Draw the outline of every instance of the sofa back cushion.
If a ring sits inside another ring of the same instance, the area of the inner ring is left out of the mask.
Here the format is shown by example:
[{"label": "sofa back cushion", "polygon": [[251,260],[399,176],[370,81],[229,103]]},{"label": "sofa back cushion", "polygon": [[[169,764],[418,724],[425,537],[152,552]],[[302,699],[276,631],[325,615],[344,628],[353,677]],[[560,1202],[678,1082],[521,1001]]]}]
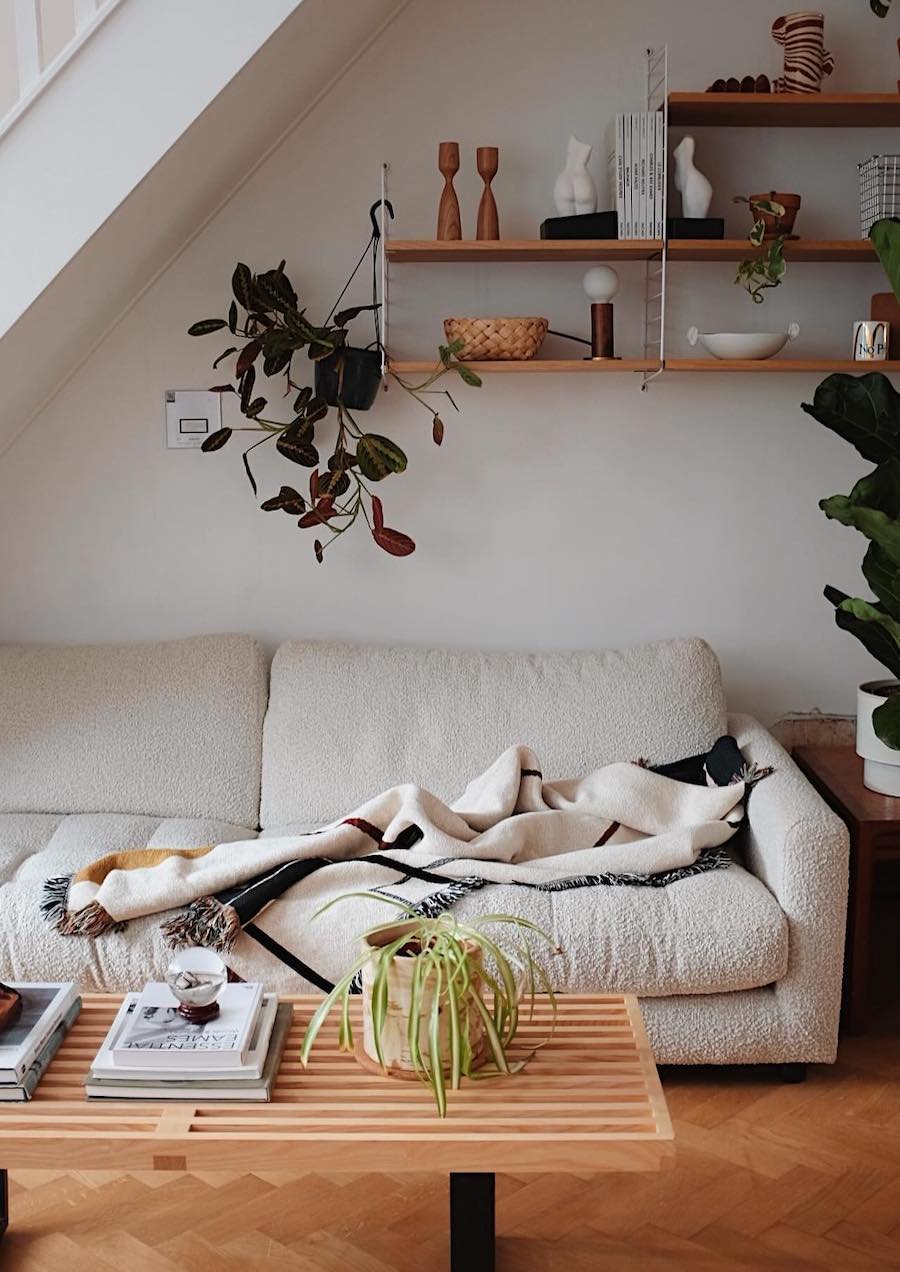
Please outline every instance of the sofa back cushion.
[{"label": "sofa back cushion", "polygon": [[258,824],[262,724],[267,696],[266,663],[258,643],[246,636],[214,636],[159,643],[81,646],[0,645],[0,810],[54,813],[108,812],[212,818],[252,827]]},{"label": "sofa back cushion", "polygon": [[264,727],[261,823],[263,827],[331,821],[386,787],[403,782],[419,783],[445,798],[453,798],[508,745],[523,743],[537,750],[548,778],[575,776],[607,762],[645,755],[659,763],[705,750],[725,729],[725,703],[718,660],[708,645],[700,639],[680,639],[619,651],[577,653],[509,654],[444,649],[396,648],[295,641],[280,646],[272,665],[269,706]]}]

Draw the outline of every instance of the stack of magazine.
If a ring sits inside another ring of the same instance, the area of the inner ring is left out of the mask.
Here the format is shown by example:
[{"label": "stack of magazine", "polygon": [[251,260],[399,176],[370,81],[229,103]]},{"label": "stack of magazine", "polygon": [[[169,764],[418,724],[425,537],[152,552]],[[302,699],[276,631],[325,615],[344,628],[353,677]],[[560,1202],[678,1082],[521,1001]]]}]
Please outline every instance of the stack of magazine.
[{"label": "stack of magazine", "polygon": [[141,992],[126,995],[107,1036],[93,1062],[86,1083],[86,1094],[93,1099],[187,1100],[198,1101],[269,1101],[292,1017],[291,1004],[279,1004],[276,994],[265,994],[261,984],[250,981],[226,984],[219,995],[219,1015],[201,1024],[190,1022],[179,1010],[178,1002],[164,983],[149,983]]},{"label": "stack of magazine", "polygon": [[0,1035],[0,1101],[25,1101],[31,1098],[40,1080],[80,1011],[81,1003],[73,983],[17,983],[11,984],[23,997],[22,1011],[17,1021]]},{"label": "stack of magazine", "polygon": [[610,155],[612,186],[615,192],[619,239],[659,239],[664,237],[665,125],[661,112],[645,111],[617,115],[615,121],[615,136]]}]

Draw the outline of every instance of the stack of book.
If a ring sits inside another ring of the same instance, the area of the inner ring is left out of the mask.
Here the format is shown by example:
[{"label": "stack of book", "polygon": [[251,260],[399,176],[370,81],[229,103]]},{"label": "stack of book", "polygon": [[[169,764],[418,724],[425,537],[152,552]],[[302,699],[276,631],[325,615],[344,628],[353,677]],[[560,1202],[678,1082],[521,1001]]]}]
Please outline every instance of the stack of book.
[{"label": "stack of book", "polygon": [[657,111],[617,114],[615,124],[615,144],[610,156],[613,187],[615,191],[619,239],[659,239],[664,237],[665,132],[662,113]]},{"label": "stack of book", "polygon": [[199,1101],[269,1101],[292,1017],[291,1004],[279,1004],[276,994],[264,994],[260,983],[240,982],[224,986],[219,996],[219,1015],[202,1024],[193,1023],[180,1013],[178,1002],[164,983],[149,983],[141,992],[126,995],[107,1036],[93,1062],[86,1083],[86,1096],[95,1099],[186,1100]]},{"label": "stack of book", "polygon": [[21,1013],[17,1021],[0,1035],[0,1101],[25,1101],[31,1098],[40,1080],[80,1011],[81,1003],[73,983],[15,983],[11,986],[21,994],[23,1002]]}]

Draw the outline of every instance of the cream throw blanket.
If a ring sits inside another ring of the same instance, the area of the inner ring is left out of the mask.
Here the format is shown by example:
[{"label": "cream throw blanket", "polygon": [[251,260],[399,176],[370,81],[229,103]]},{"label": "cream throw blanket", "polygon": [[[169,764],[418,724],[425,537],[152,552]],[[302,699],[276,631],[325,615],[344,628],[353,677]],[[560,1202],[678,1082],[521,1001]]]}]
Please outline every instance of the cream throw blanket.
[{"label": "cream throw blanket", "polygon": [[[222,910],[214,895],[268,872],[288,871],[307,858],[347,861],[402,847],[404,860],[423,865],[440,858],[441,875],[453,880],[474,874],[496,883],[541,883],[574,875],[615,873],[650,875],[692,865],[702,850],[724,844],[742,822],[745,783],[737,780],[726,786],[692,786],[631,763],[613,763],[577,779],[544,782],[538,758],[527,746],[510,747],[451,806],[418,785],[398,785],[367,801],[351,814],[316,832],[305,835],[232,842],[190,850],[138,850],[115,853],[92,864],[67,881],[67,895],[54,918],[64,934],[96,935],[119,922],[205,900]],[[368,885],[362,860],[359,880],[346,876],[344,892]],[[229,934],[211,926],[209,943],[227,946]]]}]

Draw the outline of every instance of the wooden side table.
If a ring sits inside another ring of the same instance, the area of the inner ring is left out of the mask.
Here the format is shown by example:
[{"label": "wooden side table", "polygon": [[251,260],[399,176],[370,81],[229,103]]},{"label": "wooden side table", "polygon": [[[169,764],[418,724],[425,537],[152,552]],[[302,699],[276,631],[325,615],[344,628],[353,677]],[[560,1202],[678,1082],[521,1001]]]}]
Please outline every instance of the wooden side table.
[{"label": "wooden side table", "polygon": [[850,886],[844,980],[843,1023],[849,1033],[862,1033],[866,1029],[870,970],[872,901],[876,864],[881,861],[900,858],[900,799],[872,792],[863,785],[863,762],[851,747],[800,747],[793,753],[797,764],[832,808],[846,823],[850,832]]}]

